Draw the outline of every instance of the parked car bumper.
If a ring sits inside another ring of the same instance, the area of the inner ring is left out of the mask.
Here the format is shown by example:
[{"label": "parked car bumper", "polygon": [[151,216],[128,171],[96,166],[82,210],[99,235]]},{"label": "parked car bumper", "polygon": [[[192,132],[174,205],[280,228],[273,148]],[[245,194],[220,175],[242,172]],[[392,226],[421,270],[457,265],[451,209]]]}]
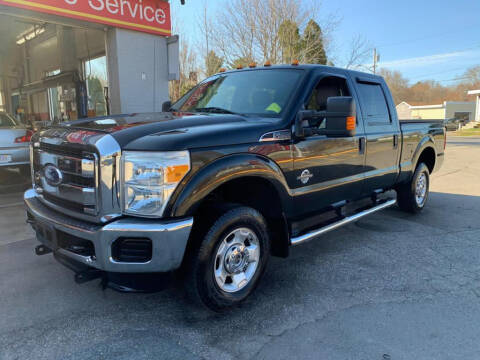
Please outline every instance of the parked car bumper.
[{"label": "parked car bumper", "polygon": [[[150,220],[128,217],[117,220],[104,225],[93,224],[68,217],[45,206],[38,198],[35,190],[31,189],[24,193],[24,201],[26,205],[28,221],[36,232],[39,241],[54,252],[91,267],[108,272],[135,273],[165,272],[177,269],[181,265],[193,222],[193,218],[187,218],[168,221]],[[114,251],[114,243],[120,239],[142,239],[151,241],[151,259],[145,262],[126,262],[115,260]],[[85,253],[85,245],[91,246],[91,253]],[[83,247],[83,251],[77,251]]]},{"label": "parked car bumper", "polygon": [[[29,150],[28,146],[24,146],[20,147],[10,147],[0,148],[0,161],[0,167],[9,167],[25,165],[29,165]],[[8,161],[1,159],[8,156]]]}]

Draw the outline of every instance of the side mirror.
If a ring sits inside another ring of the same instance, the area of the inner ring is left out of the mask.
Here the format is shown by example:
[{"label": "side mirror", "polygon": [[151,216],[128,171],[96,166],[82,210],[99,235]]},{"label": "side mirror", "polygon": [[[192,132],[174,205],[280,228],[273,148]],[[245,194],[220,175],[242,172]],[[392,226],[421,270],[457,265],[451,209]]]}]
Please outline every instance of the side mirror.
[{"label": "side mirror", "polygon": [[298,112],[295,121],[294,134],[297,139],[303,139],[305,136],[305,129],[303,125],[305,119],[306,120],[310,119],[314,113],[314,111],[306,110],[302,110]]},{"label": "side mirror", "polygon": [[165,101],[162,105],[162,112],[170,112],[172,104],[171,101]]},{"label": "side mirror", "polygon": [[[356,106],[353,97],[329,97],[327,100],[327,111],[301,110],[297,115],[295,122],[295,138],[302,139],[307,136],[314,135],[324,135],[334,137],[351,137],[355,135],[356,131]],[[317,127],[324,121],[326,126],[322,128]],[[305,125],[308,120],[308,127]]]},{"label": "side mirror", "polygon": [[356,107],[354,97],[330,97],[327,99],[326,122],[326,127],[320,132],[323,134],[328,136],[351,137],[355,135],[356,131]]}]

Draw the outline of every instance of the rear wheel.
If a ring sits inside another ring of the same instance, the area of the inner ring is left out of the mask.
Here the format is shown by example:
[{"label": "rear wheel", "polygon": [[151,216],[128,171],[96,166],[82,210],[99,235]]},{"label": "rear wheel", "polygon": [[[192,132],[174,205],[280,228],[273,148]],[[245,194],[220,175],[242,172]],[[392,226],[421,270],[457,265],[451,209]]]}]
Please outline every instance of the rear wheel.
[{"label": "rear wheel", "polygon": [[262,215],[253,208],[245,207],[234,207],[215,220],[202,239],[200,245],[197,249],[189,262],[187,270],[187,291],[192,299],[215,311],[220,311],[238,304],[247,298],[256,288],[268,262],[270,247],[266,222]]},{"label": "rear wheel", "polygon": [[429,196],[429,182],[430,184],[429,175],[430,175],[428,167],[424,163],[420,163],[417,167],[413,176],[410,182],[401,186],[397,190],[397,201],[398,205],[402,210],[413,213],[418,213],[424,208]]}]

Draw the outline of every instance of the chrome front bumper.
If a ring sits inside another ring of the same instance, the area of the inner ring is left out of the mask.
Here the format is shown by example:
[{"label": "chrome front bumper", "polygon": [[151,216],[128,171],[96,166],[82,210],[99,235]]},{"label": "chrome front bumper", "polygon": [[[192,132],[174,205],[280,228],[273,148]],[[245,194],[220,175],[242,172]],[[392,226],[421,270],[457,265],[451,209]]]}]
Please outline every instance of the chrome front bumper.
[{"label": "chrome front bumper", "polygon": [[[95,256],[83,256],[59,247],[56,235],[49,239],[41,236],[37,230],[37,239],[47,247],[54,251],[86,265],[109,272],[135,273],[156,272],[165,272],[177,269],[181,265],[190,233],[193,223],[193,219],[189,218],[172,221],[150,220],[130,217],[117,220],[105,225],[98,225],[68,217],[47,207],[38,199],[34,190],[30,189],[25,192],[24,199],[27,209],[28,219],[35,231],[41,226],[51,229],[52,233],[65,233],[81,239],[91,241],[94,247]],[[112,256],[112,243],[119,238],[149,238],[152,242],[152,257],[150,261],[144,263],[116,262]]]}]

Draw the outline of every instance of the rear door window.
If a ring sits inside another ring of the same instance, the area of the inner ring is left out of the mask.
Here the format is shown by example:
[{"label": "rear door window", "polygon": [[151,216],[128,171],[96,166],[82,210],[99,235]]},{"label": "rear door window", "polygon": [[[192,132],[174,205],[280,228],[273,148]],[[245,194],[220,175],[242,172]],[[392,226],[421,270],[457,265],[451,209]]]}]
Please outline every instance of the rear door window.
[{"label": "rear door window", "polygon": [[364,116],[367,122],[372,125],[379,124],[390,124],[391,122],[390,116],[385,96],[382,88],[380,84],[368,83],[359,82],[357,86],[359,90],[359,97],[361,101],[361,105]]}]

